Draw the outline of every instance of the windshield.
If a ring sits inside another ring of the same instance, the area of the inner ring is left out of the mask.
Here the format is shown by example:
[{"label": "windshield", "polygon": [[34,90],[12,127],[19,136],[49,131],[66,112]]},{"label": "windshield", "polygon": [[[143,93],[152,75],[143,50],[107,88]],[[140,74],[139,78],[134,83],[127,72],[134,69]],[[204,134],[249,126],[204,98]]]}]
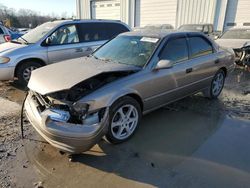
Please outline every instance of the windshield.
[{"label": "windshield", "polygon": [[203,30],[203,26],[201,25],[182,25],[184,26],[180,26],[179,30],[194,31],[202,32]]},{"label": "windshield", "polygon": [[245,29],[238,29],[236,30],[229,30],[224,33],[221,37],[223,39],[250,39],[250,28],[249,30]]},{"label": "windshield", "polygon": [[28,43],[35,43],[39,41],[41,39],[52,29],[60,23],[58,22],[48,22],[46,23],[45,23],[35,28],[26,34],[24,35],[20,38],[17,40],[23,40]]},{"label": "windshield", "polygon": [[94,57],[100,59],[110,61],[116,63],[131,65],[142,67],[146,64],[156,47],[159,40],[158,38],[145,37],[139,36],[118,36],[103,46],[93,54]]}]

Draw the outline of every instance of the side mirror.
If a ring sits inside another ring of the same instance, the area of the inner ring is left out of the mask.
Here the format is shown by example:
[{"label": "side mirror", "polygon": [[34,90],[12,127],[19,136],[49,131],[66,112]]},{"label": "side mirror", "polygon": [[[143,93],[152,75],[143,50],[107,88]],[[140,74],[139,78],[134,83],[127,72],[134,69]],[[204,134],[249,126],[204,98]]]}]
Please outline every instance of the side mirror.
[{"label": "side mirror", "polygon": [[165,69],[172,68],[174,63],[173,61],[169,60],[160,60],[157,64],[155,68],[155,70]]}]

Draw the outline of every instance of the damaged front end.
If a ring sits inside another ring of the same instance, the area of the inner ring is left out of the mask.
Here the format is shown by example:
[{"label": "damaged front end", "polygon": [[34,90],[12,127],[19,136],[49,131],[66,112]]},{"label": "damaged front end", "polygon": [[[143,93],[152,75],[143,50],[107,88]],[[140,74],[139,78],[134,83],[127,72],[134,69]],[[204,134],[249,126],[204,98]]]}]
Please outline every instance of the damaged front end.
[{"label": "damaged front end", "polygon": [[33,126],[40,135],[53,146],[63,151],[71,153],[80,153],[88,150],[96,144],[103,136],[106,133],[108,125],[108,118],[109,107],[91,113],[84,111],[76,117],[74,115],[73,105],[69,103],[64,103],[60,101],[56,101],[46,96],[42,96],[34,92],[30,91],[25,102],[26,115],[28,119]]},{"label": "damaged front end", "polygon": [[81,82],[69,89],[42,95],[37,92],[30,90],[25,102],[26,116],[39,134],[52,145],[64,151],[71,153],[80,153],[88,150],[96,144],[106,133],[108,129],[109,119],[109,107],[105,107],[98,109],[90,108],[91,102],[82,102],[80,99],[89,94],[97,90],[107,84],[133,73],[135,71],[123,71],[117,72],[102,73]]},{"label": "damaged front end", "polygon": [[235,49],[234,48],[235,56],[235,63],[240,66],[246,66],[250,67],[250,46],[246,46],[241,48]]}]

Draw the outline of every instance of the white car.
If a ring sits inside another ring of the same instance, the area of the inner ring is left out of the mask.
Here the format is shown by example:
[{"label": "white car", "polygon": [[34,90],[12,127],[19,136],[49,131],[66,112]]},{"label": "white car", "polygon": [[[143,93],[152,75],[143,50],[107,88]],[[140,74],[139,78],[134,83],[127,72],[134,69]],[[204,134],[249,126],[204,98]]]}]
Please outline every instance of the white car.
[{"label": "white car", "polygon": [[232,48],[234,50],[236,58],[235,61],[235,63],[241,66],[249,66],[250,68],[250,27],[246,28],[233,28],[225,32],[220,38],[215,41],[222,47]]}]

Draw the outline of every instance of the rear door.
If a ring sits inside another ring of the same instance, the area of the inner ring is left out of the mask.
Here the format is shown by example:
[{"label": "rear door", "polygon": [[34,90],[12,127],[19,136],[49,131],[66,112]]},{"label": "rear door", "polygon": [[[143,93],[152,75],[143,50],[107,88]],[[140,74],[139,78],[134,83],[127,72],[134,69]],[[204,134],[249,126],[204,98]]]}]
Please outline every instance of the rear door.
[{"label": "rear door", "polygon": [[48,58],[50,63],[53,63],[68,59],[72,59],[73,58],[78,54],[82,54],[82,51],[78,48],[80,48],[80,42],[77,30],[75,24],[69,24],[71,25],[66,25],[62,26],[55,31],[50,37],[50,43],[48,46]]},{"label": "rear door", "polygon": [[212,78],[217,69],[216,65],[214,64],[218,63],[217,56],[214,49],[212,44],[207,38],[200,35],[188,35],[188,39],[189,49],[190,53],[189,58],[190,69],[189,78],[192,83],[192,84],[190,88],[191,89],[196,91],[206,87],[210,84]]}]

